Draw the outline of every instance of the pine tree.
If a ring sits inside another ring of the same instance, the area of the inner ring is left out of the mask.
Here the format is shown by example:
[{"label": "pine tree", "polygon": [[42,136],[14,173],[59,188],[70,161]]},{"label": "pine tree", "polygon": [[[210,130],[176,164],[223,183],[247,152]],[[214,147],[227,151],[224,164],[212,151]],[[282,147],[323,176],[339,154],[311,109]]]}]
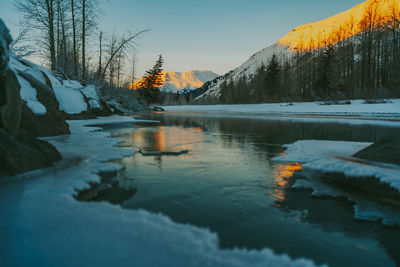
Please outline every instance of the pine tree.
[{"label": "pine tree", "polygon": [[265,94],[264,95],[264,99],[271,99],[275,98],[281,87],[281,67],[276,55],[274,54],[271,59],[266,69],[265,77],[264,82],[265,82],[264,89]]},{"label": "pine tree", "polygon": [[228,93],[229,95],[227,81],[228,80],[224,79],[223,80],[220,86],[220,90],[221,94],[219,99],[221,103],[228,103],[227,98]]},{"label": "pine tree", "polygon": [[247,84],[246,79],[247,81],[246,75],[242,75],[239,79],[236,86],[236,95],[237,99],[236,99],[235,103],[248,103],[249,95],[249,91],[247,87]]},{"label": "pine tree", "polygon": [[333,46],[328,46],[324,51],[322,55],[321,65],[319,69],[319,74],[317,84],[317,88],[316,88],[319,94],[323,97],[328,95],[335,89],[334,86],[334,66],[335,54],[335,50]]},{"label": "pine tree", "polygon": [[250,93],[252,100],[250,100],[254,103],[257,103],[262,102],[263,91],[263,87],[264,83],[263,81],[265,76],[265,66],[263,63],[257,70],[252,80],[250,85],[251,87]]},{"label": "pine tree", "polygon": [[291,91],[293,78],[291,74],[291,64],[287,61],[283,64],[282,73],[282,84],[281,97],[282,95],[285,99],[285,101],[288,101],[289,100]]},{"label": "pine tree", "polygon": [[162,55],[159,55],[159,57],[152,69],[147,70],[144,77],[143,78],[138,86],[146,99],[149,103],[159,103],[161,94],[159,87],[163,85],[162,73],[163,69],[162,68],[164,61]]}]

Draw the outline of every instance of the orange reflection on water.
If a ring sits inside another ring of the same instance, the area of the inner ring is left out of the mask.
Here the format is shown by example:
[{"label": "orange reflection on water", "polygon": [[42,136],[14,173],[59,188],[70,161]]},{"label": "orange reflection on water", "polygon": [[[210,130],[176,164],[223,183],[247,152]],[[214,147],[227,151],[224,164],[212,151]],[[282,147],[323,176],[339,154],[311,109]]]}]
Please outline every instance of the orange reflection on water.
[{"label": "orange reflection on water", "polygon": [[159,129],[158,131],[154,133],[154,137],[156,142],[156,150],[159,151],[166,151],[168,146],[167,145],[167,139],[165,129],[165,127],[159,127]]},{"label": "orange reflection on water", "polygon": [[274,176],[276,184],[274,191],[272,195],[275,199],[277,203],[275,205],[279,207],[280,205],[279,203],[284,201],[286,198],[285,194],[285,190],[288,184],[289,184],[290,178],[292,178],[295,172],[303,170],[302,169],[302,165],[299,163],[288,163],[286,164],[278,164],[275,169],[274,174]]},{"label": "orange reflection on water", "polygon": [[[182,150],[186,150],[193,151],[193,150],[200,151],[202,150],[203,136],[203,131],[201,127],[184,128],[175,126],[171,127],[158,126],[160,127],[148,128],[142,128],[136,129],[132,135],[131,134],[132,145],[138,147],[147,152],[154,151],[170,151],[177,152]],[[189,155],[178,157],[181,159],[187,158]]]}]

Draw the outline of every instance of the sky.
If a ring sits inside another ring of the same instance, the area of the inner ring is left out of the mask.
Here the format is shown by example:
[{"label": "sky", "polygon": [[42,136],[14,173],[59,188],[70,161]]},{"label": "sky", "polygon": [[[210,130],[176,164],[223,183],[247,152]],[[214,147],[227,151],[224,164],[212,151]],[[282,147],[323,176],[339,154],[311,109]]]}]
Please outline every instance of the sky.
[{"label": "sky", "polygon": [[[222,75],[239,66],[253,54],[274,43],[297,26],[326,18],[351,8],[365,1],[361,0],[195,0],[102,0],[102,14],[99,18],[99,28],[105,32],[109,37],[115,29],[120,34],[129,31],[133,32],[144,29],[151,29],[139,41],[136,50],[138,75],[142,76],[145,70],[152,67],[159,54],[163,55],[165,61],[164,70],[182,72],[190,70],[201,69],[210,70]],[[18,32],[18,12],[12,5],[13,0],[0,0],[0,17],[9,27],[14,37]]]}]

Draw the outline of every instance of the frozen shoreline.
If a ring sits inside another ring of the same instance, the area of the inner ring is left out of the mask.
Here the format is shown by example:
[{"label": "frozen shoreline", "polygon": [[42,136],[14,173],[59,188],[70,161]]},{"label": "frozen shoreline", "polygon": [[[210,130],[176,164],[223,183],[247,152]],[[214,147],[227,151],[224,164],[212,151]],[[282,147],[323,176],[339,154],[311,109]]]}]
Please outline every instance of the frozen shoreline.
[{"label": "frozen shoreline", "polygon": [[[338,183],[343,179],[351,179],[365,183],[370,183],[364,179],[372,178],[382,185],[392,189],[400,196],[400,165],[373,162],[365,160],[353,158],[352,155],[372,144],[370,143],[354,142],[319,140],[301,140],[285,146],[287,149],[284,155],[271,159],[274,161],[280,162],[301,163],[303,169],[306,173],[310,171],[316,171],[325,174],[343,174],[345,177],[337,177],[333,176],[332,179]],[[376,221],[381,220],[384,225],[400,225],[400,217],[398,213],[398,208],[394,208],[368,200],[363,199],[360,201],[355,195],[343,190],[329,186],[329,181],[325,181],[326,177],[320,180],[316,180],[306,175],[304,179],[297,180],[292,188],[309,188],[313,190],[313,195],[322,196],[329,196],[336,197],[341,196],[355,202],[354,209],[355,218],[371,221]],[[374,192],[365,191],[364,193],[374,195]],[[363,190],[369,190],[364,187]]]},{"label": "frozen shoreline", "polygon": [[1,181],[0,192],[0,233],[2,237],[0,244],[0,256],[2,263],[8,266],[25,266],[29,265],[52,266],[125,266],[129,265],[144,266],[246,266],[250,265],[255,266],[314,266],[312,261],[303,259],[293,260],[284,255],[279,256],[267,248],[261,251],[249,251],[241,249],[227,250],[218,249],[218,235],[194,226],[174,223],[166,216],[141,210],[123,210],[118,206],[105,203],[86,203],[75,200],[73,196],[80,190],[88,188],[90,182],[99,182],[99,172],[117,170],[122,167],[109,161],[131,155],[136,151],[117,148],[118,140],[110,138],[109,134],[94,126],[85,126],[118,123],[135,123],[132,118],[114,116],[97,120],[77,121],[69,121],[72,134],[68,136],[62,136],[47,138],[62,154],[64,158],[56,167],[24,174],[17,177],[11,177]]},{"label": "frozen shoreline", "polygon": [[171,114],[184,113],[200,113],[205,116],[222,116],[276,120],[282,120],[304,122],[348,123],[354,125],[375,125],[393,127],[400,127],[400,99],[391,99],[392,103],[378,104],[363,104],[364,100],[352,100],[350,105],[321,105],[322,102],[279,103],[265,104],[248,104],[226,105],[193,105],[171,106],[163,106],[166,112]]}]

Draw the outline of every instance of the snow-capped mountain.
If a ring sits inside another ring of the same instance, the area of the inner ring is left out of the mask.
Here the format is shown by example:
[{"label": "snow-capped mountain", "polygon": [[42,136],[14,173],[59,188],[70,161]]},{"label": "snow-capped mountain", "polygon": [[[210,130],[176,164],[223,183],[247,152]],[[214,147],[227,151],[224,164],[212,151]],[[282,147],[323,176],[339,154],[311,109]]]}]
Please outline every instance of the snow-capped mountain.
[{"label": "snow-capped mountain", "polygon": [[400,0],[369,0],[346,11],[320,21],[304,25],[297,27],[274,44],[253,55],[244,63],[236,69],[205,84],[199,91],[203,93],[196,100],[211,98],[218,98],[220,94],[220,86],[224,80],[231,80],[236,81],[245,74],[248,78],[254,75],[256,71],[262,64],[267,65],[274,54],[282,61],[289,59],[298,51],[302,51],[315,49],[325,45],[335,44],[346,39],[361,33],[361,25],[365,12],[373,12],[375,16],[379,16],[384,20],[389,21],[393,15],[393,11],[399,12]]},{"label": "snow-capped mountain", "polygon": [[398,9],[400,5],[400,0],[368,0],[348,10],[335,15],[329,18],[316,22],[307,24],[297,27],[278,41],[277,43],[283,46],[289,46],[291,50],[306,50],[313,49],[327,45],[335,44],[343,40],[358,34],[362,31],[362,21],[366,13],[369,13],[379,19],[381,18],[387,21],[391,19],[394,11],[398,12]]},{"label": "snow-capped mountain", "polygon": [[[203,70],[190,70],[192,71],[182,72],[183,73],[170,71],[162,73],[162,79],[163,83],[160,89],[164,92],[171,92],[176,93],[196,89],[202,87],[205,83],[214,79],[219,76],[219,75],[211,71]],[[140,81],[135,82],[133,86],[134,89],[138,87],[136,85],[141,83],[141,79]]]}]

